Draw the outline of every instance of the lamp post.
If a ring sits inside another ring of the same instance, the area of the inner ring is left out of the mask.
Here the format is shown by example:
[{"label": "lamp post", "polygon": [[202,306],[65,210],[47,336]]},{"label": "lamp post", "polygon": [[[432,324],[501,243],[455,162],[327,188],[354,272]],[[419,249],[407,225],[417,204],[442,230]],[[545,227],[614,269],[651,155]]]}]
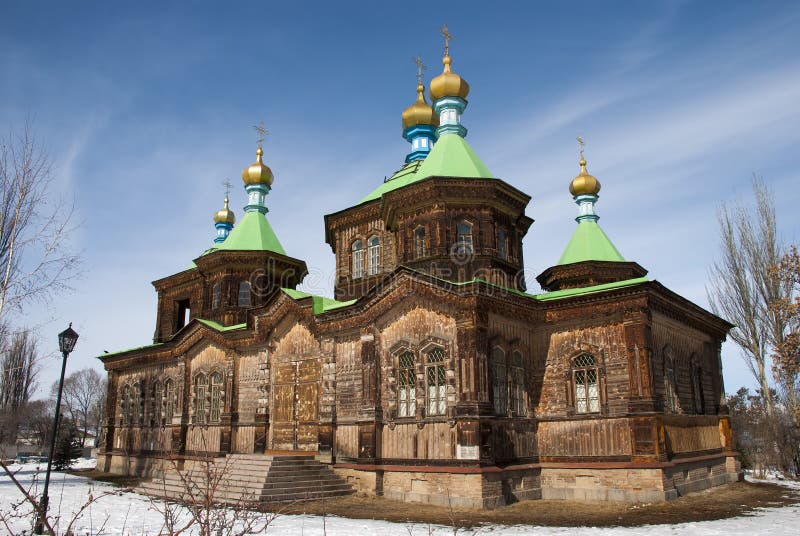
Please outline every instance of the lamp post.
[{"label": "lamp post", "polygon": [[47,513],[49,499],[48,494],[48,490],[55,446],[60,417],[60,406],[66,365],[68,356],[73,350],[79,336],[72,328],[72,322],[69,327],[58,335],[59,344],[59,348],[62,354],[62,365],[57,395],[53,428],[50,444],[49,454],[43,493],[40,501],[39,510],[36,523],[34,529],[34,534],[45,534],[45,520]]}]

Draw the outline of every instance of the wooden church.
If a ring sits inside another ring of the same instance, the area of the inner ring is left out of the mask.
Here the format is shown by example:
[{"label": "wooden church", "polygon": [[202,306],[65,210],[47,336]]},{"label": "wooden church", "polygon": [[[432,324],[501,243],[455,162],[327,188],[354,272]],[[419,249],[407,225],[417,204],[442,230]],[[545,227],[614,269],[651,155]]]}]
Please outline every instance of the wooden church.
[{"label": "wooden church", "polygon": [[470,86],[453,69],[446,45],[442,73],[430,81],[430,106],[419,75],[416,102],[402,113],[403,136],[412,146],[403,166],[354,206],[325,216],[325,238],[336,257],[335,299],[296,290],[308,271],[305,262],[287,255],[266,218],[266,198],[274,179],[259,143],[255,162],[241,173],[249,201],[238,224],[227,202],[214,218],[218,232],[215,243],[185,270],[154,282],[159,301],[153,345],[99,356],[108,372],[107,413],[98,467],[111,472],[152,476],[160,460],[297,452],[324,464],[358,491],[408,501],[490,508],[525,498],[656,501],[737,480],[740,474],[725,404],[720,350],[730,324],[650,279],[642,266],[623,258],[599,226],[595,208],[601,183],[589,173],[581,149],[580,172],[568,187],[579,208],[576,230],[559,261],[536,278],[544,291],[535,295],[525,289],[522,241],[534,221],[524,213],[531,197],[491,173],[467,143],[461,120]]}]

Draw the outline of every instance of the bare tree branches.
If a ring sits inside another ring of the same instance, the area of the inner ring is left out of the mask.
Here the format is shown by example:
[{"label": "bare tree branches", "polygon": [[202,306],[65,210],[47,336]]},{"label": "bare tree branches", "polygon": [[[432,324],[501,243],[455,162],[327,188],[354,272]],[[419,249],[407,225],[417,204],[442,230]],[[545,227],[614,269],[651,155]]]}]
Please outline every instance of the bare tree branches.
[{"label": "bare tree branches", "polygon": [[47,301],[54,295],[68,288],[71,281],[78,273],[79,257],[68,247],[74,206],[63,204],[53,197],[51,160],[32,135],[30,125],[26,124],[21,133],[10,132],[7,137],[0,139],[0,323],[8,310],[20,311],[27,302],[39,300]]},{"label": "bare tree branches", "polygon": [[[102,408],[105,400],[106,380],[95,369],[85,368],[71,374],[65,379],[63,387],[63,402],[73,421],[82,431],[81,444],[84,444],[89,431],[97,433],[102,419]],[[57,382],[53,387],[53,391],[57,390]]]},{"label": "bare tree branches", "polygon": [[773,267],[777,265],[781,257],[783,248],[777,235],[774,202],[771,192],[760,178],[754,176],[753,189],[756,203],[755,212],[743,206],[721,206],[719,213],[721,248],[720,257],[711,267],[711,287],[707,289],[708,298],[714,312],[735,324],[730,336],[740,348],[749,370],[758,383],[768,411],[772,411],[773,405],[769,383],[767,361],[771,340],[784,331],[779,316],[770,311],[770,304],[782,297],[786,290],[774,273]]},{"label": "bare tree branches", "polygon": [[0,346],[0,443],[15,441],[17,428],[23,413],[23,408],[29,401],[35,389],[35,379],[38,372],[38,366],[39,356],[36,339],[29,331],[25,330],[16,333],[11,337],[10,343]]}]

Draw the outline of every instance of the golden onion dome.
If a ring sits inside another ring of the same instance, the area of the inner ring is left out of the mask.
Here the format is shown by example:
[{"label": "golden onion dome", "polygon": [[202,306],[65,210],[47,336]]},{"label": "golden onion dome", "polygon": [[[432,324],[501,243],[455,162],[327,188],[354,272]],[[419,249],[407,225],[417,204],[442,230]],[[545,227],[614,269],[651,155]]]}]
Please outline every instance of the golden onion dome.
[{"label": "golden onion dome", "polygon": [[430,105],[426,101],[424,95],[424,86],[420,83],[417,87],[417,101],[402,112],[402,126],[404,130],[410,127],[418,125],[428,125],[439,126],[439,118]]},{"label": "golden onion dome", "polygon": [[214,218],[214,223],[227,223],[231,224],[231,225],[235,223],[235,216],[232,210],[229,209],[229,200],[226,195],[224,202],[224,207],[220,210],[215,213]]},{"label": "golden onion dome", "polygon": [[432,79],[430,86],[430,96],[433,102],[444,97],[459,97],[465,100],[469,92],[469,85],[465,80],[455,73],[451,72],[451,57],[447,53],[442,60],[444,66],[443,73]]},{"label": "golden onion dome", "polygon": [[242,171],[242,178],[245,184],[245,185],[260,184],[272,185],[274,178],[273,174],[270,168],[263,163],[262,158],[263,154],[263,150],[260,146],[256,152],[256,161]]},{"label": "golden onion dome", "polygon": [[595,177],[588,173],[586,165],[587,163],[585,159],[581,158],[580,163],[580,173],[572,181],[569,188],[570,193],[574,196],[585,195],[597,195],[601,188],[601,184]]}]

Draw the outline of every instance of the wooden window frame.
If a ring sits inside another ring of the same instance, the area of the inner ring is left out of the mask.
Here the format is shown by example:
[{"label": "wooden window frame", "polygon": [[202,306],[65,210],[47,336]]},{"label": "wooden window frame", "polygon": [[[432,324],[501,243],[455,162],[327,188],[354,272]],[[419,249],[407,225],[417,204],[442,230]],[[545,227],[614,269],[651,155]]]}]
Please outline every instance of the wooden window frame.
[{"label": "wooden window frame", "polygon": [[351,275],[352,279],[360,279],[365,276],[364,263],[365,250],[363,242],[359,237],[351,243]]},{"label": "wooden window frame", "polygon": [[[447,409],[447,381],[446,372],[447,356],[444,348],[438,345],[429,346],[424,352],[425,368],[425,403],[426,417],[437,417],[446,415]],[[436,360],[430,359],[435,353],[437,356]],[[430,391],[433,386],[434,391]]]},{"label": "wooden window frame", "polygon": [[416,417],[417,399],[417,370],[416,372],[417,359],[415,353],[408,349],[406,349],[397,356],[398,385],[397,394],[397,418],[411,418]]},{"label": "wooden window frame", "polygon": [[252,287],[249,281],[245,280],[239,282],[237,298],[237,303],[238,307],[252,307]]},{"label": "wooden window frame", "polygon": [[381,247],[379,235],[371,235],[367,241],[367,270],[366,274],[368,277],[376,275],[380,272],[381,262]]},{"label": "wooden window frame", "polygon": [[[466,220],[461,220],[456,226],[456,241],[455,254],[461,256],[469,257],[473,256],[475,251],[473,234],[474,224]],[[463,229],[468,229],[468,232],[462,232]]]},{"label": "wooden window frame", "polygon": [[427,256],[426,231],[424,226],[420,225],[414,229],[413,239],[414,247],[414,258],[419,259],[423,258]]},{"label": "wooden window frame", "polygon": [[[223,390],[224,378],[222,372],[214,371],[208,375],[210,403],[208,423],[217,423],[221,422],[221,417],[224,410],[224,394]],[[216,377],[218,381],[214,381]]]},{"label": "wooden window frame", "polygon": [[[570,407],[570,414],[577,416],[594,416],[606,414],[605,372],[601,359],[595,353],[583,351],[570,359],[569,379]],[[588,380],[591,373],[595,373],[596,397],[596,407],[592,409],[591,401],[593,400],[589,386],[593,384]],[[580,410],[579,397],[579,385],[587,385],[583,390],[586,406],[584,410]],[[592,358],[592,364],[585,364],[578,362],[583,358]],[[584,378],[582,384],[580,378]]]},{"label": "wooden window frame", "polygon": [[509,412],[509,370],[506,350],[498,345],[492,347],[491,361],[492,383],[492,404],[495,414],[499,416],[508,416]]}]

